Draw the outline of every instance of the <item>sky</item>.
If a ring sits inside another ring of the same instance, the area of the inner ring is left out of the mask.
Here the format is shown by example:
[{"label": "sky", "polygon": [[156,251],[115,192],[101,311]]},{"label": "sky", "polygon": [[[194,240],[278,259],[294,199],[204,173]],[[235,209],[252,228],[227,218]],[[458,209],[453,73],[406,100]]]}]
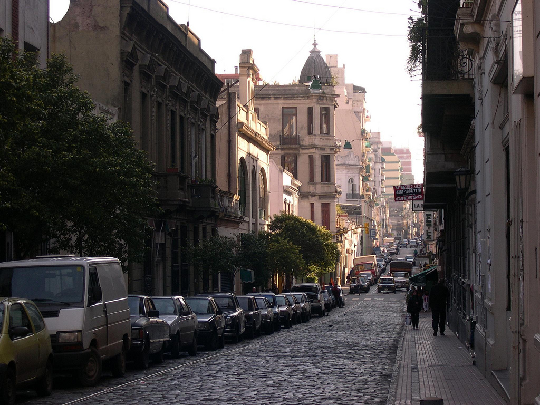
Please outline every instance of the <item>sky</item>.
[{"label": "sky", "polygon": [[[422,170],[423,138],[418,138],[417,129],[421,122],[421,82],[419,77],[410,78],[406,70],[406,62],[409,51],[407,36],[407,20],[409,16],[418,16],[417,0],[380,0],[375,2],[366,0],[163,0],[168,6],[171,17],[179,24],[189,23],[189,27],[200,39],[203,50],[216,61],[216,73],[233,73],[243,49],[252,49],[254,60],[260,71],[261,77],[267,82],[285,84],[298,80],[302,68],[313,46],[314,36],[323,59],[325,54],[338,54],[339,66],[345,65],[345,81],[366,88],[367,108],[371,116],[371,122],[366,125],[369,130],[381,133],[382,140],[390,140],[396,147],[410,147],[413,159],[413,171],[417,184],[422,182]],[[50,0],[51,21],[59,21],[68,9],[70,0]]]}]

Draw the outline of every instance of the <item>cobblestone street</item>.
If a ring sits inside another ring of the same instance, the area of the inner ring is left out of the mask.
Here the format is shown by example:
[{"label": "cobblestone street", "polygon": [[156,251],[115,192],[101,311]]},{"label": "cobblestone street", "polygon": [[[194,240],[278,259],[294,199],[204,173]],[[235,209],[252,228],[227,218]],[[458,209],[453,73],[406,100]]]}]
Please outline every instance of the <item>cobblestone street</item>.
[{"label": "cobblestone street", "polygon": [[227,344],[224,350],[216,352],[200,351],[196,358],[185,356],[177,360],[167,359],[160,365],[152,365],[146,372],[130,368],[124,379],[112,379],[106,374],[99,385],[91,389],[78,387],[67,379],[56,379],[54,395],[45,399],[38,398],[29,393],[20,393],[17,402],[36,404],[102,403],[117,404],[132,403],[157,404],[166,403],[201,404],[386,404],[396,361],[397,348],[403,332],[404,294],[377,294],[373,288],[370,294],[346,296],[346,307],[334,309],[329,315],[321,319],[314,317],[311,321],[280,332],[235,344]]}]

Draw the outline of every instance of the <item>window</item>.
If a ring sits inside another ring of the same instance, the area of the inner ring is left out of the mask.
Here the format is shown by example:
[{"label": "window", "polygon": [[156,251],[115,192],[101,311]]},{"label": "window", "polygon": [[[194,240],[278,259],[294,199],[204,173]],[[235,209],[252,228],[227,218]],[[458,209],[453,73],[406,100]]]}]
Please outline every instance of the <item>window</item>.
[{"label": "window", "polygon": [[321,107],[320,112],[321,119],[320,126],[320,130],[321,134],[329,134],[330,132],[330,107]]},{"label": "window", "polygon": [[294,137],[297,133],[296,127],[297,123],[297,110],[295,106],[291,108],[282,108],[282,131],[283,137]]},{"label": "window", "polygon": [[28,313],[34,325],[35,331],[38,332],[42,331],[45,327],[45,324],[41,314],[37,307],[29,302],[26,302],[25,305]]},{"label": "window", "polygon": [[132,116],[132,111],[131,86],[130,82],[126,81],[124,81],[123,102],[123,120],[126,122],[130,122],[131,124]]},{"label": "window", "polygon": [[308,135],[314,134],[313,133],[314,122],[313,115],[313,107],[308,107],[307,110],[307,131]]},{"label": "window", "polygon": [[315,222],[315,205],[314,203],[310,203],[310,218],[312,222]]},{"label": "window", "polygon": [[282,155],[281,160],[281,166],[286,170],[290,172],[293,176],[293,177],[297,178],[297,155],[287,154],[286,155]]},{"label": "window", "polygon": [[176,151],[177,147],[176,130],[176,111],[172,110],[170,112],[170,167],[177,167],[177,155]]},{"label": "window", "polygon": [[330,227],[330,203],[322,203],[321,206],[322,226],[326,227],[329,231]]},{"label": "window", "polygon": [[185,158],[186,148],[186,135],[185,120],[184,118],[181,114],[179,117],[179,133],[180,151],[179,164],[180,172],[185,173],[186,171],[185,162],[186,156]]},{"label": "window", "polygon": [[266,177],[265,173],[263,169],[261,169],[259,173],[259,219],[263,219],[262,220],[266,219]]},{"label": "window", "polygon": [[321,158],[321,182],[329,182],[331,181],[330,162],[330,155],[322,155]]},{"label": "window", "polygon": [[353,178],[349,178],[348,183],[348,187],[349,193],[354,194],[356,193],[356,185],[354,184],[354,180]]},{"label": "window", "polygon": [[141,98],[140,129],[141,149],[145,150],[150,157],[150,151],[149,147],[150,143],[150,123],[149,98],[147,94],[141,91]]},{"label": "window", "polygon": [[251,197],[252,213],[251,217],[253,218],[257,218],[257,179],[256,172],[255,168],[253,168],[251,176]]},{"label": "window", "polygon": [[313,182],[315,181],[314,176],[314,157],[313,155],[309,155],[308,157],[309,175],[309,182]]},{"label": "window", "polygon": [[247,202],[247,192],[246,188],[247,184],[247,171],[245,162],[242,158],[239,165],[238,180],[238,193],[240,198],[239,201],[239,207],[241,215],[245,215],[245,211]]},{"label": "window", "polygon": [[[16,327],[28,327],[30,335],[32,332],[32,327],[28,318],[21,304],[16,303],[12,305],[9,314],[9,329]],[[16,335],[15,339],[22,338],[17,336]]]}]

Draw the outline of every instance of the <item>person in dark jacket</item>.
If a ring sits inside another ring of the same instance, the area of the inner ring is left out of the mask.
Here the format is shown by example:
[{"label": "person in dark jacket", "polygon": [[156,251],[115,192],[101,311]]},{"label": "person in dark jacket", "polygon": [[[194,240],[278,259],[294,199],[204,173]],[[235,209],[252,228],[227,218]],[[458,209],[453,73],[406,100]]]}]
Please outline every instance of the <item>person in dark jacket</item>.
[{"label": "person in dark jacket", "polygon": [[441,335],[445,335],[446,311],[447,302],[449,295],[449,291],[445,284],[444,279],[440,279],[438,284],[432,287],[430,291],[429,299],[429,303],[432,313],[432,327],[434,331],[432,335],[437,336],[438,329]]},{"label": "person in dark jacket", "polygon": [[411,322],[413,329],[418,329],[419,321],[419,313],[422,308],[422,300],[418,293],[416,288],[413,288],[412,294],[409,298],[407,305],[407,312],[411,314]]}]

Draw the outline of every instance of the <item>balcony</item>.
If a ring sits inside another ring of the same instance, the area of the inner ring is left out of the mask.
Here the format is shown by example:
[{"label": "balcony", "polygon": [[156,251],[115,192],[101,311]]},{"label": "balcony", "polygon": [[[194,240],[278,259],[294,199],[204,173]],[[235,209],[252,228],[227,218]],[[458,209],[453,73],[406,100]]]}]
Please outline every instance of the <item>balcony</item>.
[{"label": "balcony", "polygon": [[360,200],[362,197],[363,196],[359,193],[346,193],[346,199],[349,200]]},{"label": "balcony", "polygon": [[188,176],[178,172],[177,168],[172,168],[164,172],[154,173],[153,177],[154,177],[157,183],[157,188],[158,198],[163,206],[173,206],[181,204],[188,205],[189,203],[189,196],[187,182],[188,184]]},{"label": "balcony", "polygon": [[191,193],[191,209],[194,210],[199,218],[207,218],[218,213],[220,208],[217,196],[217,186],[213,184],[201,183],[195,183],[190,185]]},{"label": "balcony", "polygon": [[218,192],[219,212],[219,216],[230,220],[239,221],[243,221],[243,216],[240,210],[239,200],[238,196],[232,193],[220,190]]},{"label": "balcony", "polygon": [[294,135],[280,135],[280,145],[283,146],[299,146],[300,144],[300,139],[298,134]]}]

